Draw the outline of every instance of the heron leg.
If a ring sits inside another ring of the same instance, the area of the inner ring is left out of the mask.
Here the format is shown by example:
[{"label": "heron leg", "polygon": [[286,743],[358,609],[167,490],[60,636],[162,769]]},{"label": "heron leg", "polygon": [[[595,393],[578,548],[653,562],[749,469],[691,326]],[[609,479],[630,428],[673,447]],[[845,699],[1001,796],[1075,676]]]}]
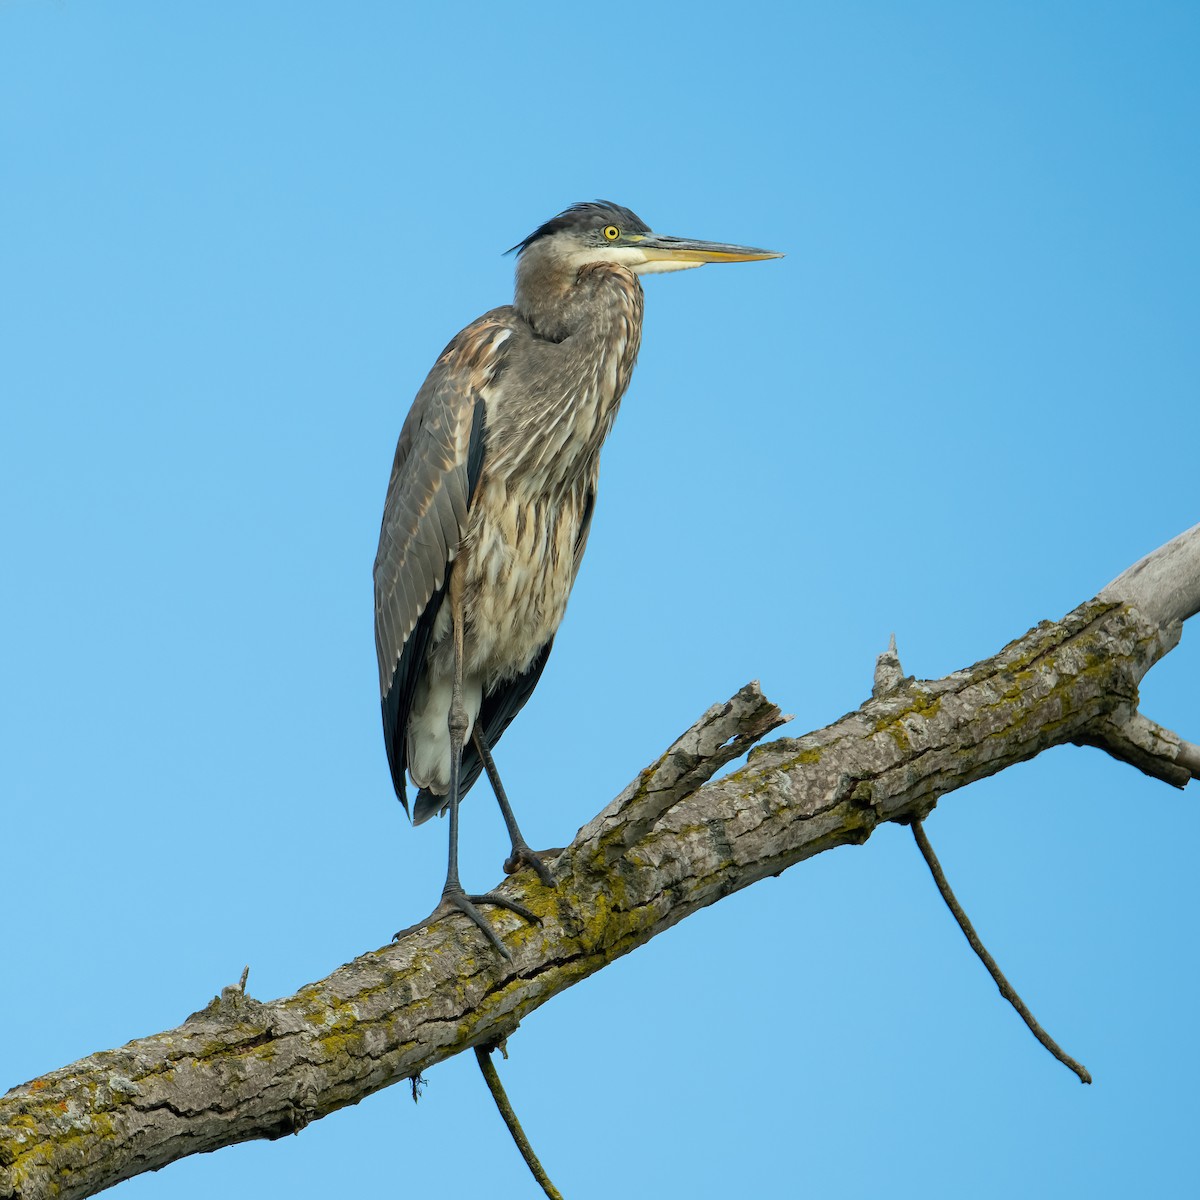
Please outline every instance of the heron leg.
[{"label": "heron leg", "polygon": [[549,869],[538,854],[532,850],[522,835],[499,775],[488,742],[477,724],[472,734],[474,743],[493,789],[511,840],[512,851],[502,867],[507,874],[513,874],[523,866],[530,866],[546,887],[555,887],[554,881]]},{"label": "heron leg", "polygon": [[472,895],[466,893],[459,878],[458,857],[458,818],[462,752],[468,721],[462,698],[463,652],[463,634],[461,605],[452,576],[451,587],[451,609],[454,643],[454,662],[451,703],[448,721],[451,755],[449,799],[449,850],[447,874],[442,896],[442,904],[456,909],[470,918],[502,957],[511,961],[511,955],[476,905],[489,904],[507,909],[534,923],[540,923],[540,918],[524,906],[494,892]]}]

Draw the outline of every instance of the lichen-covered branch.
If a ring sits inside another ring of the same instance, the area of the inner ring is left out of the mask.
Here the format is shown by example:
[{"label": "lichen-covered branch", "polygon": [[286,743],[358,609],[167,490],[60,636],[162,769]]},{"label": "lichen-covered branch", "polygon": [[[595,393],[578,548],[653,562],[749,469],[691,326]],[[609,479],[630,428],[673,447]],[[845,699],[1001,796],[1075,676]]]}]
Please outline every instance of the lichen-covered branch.
[{"label": "lichen-covered branch", "polygon": [[[1059,621],[1043,623],[990,658],[935,682],[904,679],[897,670],[878,677],[874,697],[825,729],[759,746],[741,769],[714,782],[713,774],[782,721],[779,711],[753,684],[709,712],[592,821],[550,865],[557,885],[549,890],[527,869],[501,887],[544,920],[535,927],[499,910],[490,916],[513,956],[507,963],[491,952],[469,920],[449,914],[406,933],[397,943],[364,955],[291,996],[260,1004],[233,987],[178,1028],[99,1053],[15,1088],[0,1100],[0,1197],[81,1197],[187,1155],[254,1138],[275,1138],[476,1045],[496,1045],[548,999],[710,903],[834,846],[864,841],[881,822],[919,819],[945,794],[1065,742],[1111,745],[1113,728],[1131,727],[1141,678],[1178,640],[1181,620],[1200,609],[1200,525]],[[1152,761],[1163,746],[1175,769],[1188,770],[1188,754],[1137,725],[1129,735]]]}]

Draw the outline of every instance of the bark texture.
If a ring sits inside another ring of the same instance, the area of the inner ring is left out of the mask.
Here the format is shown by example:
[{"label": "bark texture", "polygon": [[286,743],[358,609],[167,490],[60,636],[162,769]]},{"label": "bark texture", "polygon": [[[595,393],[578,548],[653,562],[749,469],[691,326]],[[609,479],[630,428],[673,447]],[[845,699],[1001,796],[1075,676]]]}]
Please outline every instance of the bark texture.
[{"label": "bark texture", "polygon": [[485,945],[477,929],[461,915],[438,916],[290,996],[262,1004],[233,987],[177,1028],[90,1056],[11,1090],[0,1101],[0,1198],[82,1197],[190,1154],[254,1138],[276,1138],[471,1047],[495,1045],[542,1003],[706,905],[834,846],[865,841],[881,822],[920,819],[945,794],[1062,743],[1092,743],[1179,787],[1200,771],[1200,751],[1137,713],[1138,686],[1146,671],[1178,642],[1182,620],[1200,609],[1200,525],[1134,567],[1060,621],[1042,623],[988,659],[934,682],[902,677],[894,645],[877,672],[874,693],[860,708],[821,730],[753,748],[745,766],[714,782],[713,774],[785,720],[753,683],[707,713],[549,862],[557,887],[547,890],[528,869],[504,883],[503,890],[543,918],[535,927],[497,909],[488,913],[513,956],[507,964]]}]

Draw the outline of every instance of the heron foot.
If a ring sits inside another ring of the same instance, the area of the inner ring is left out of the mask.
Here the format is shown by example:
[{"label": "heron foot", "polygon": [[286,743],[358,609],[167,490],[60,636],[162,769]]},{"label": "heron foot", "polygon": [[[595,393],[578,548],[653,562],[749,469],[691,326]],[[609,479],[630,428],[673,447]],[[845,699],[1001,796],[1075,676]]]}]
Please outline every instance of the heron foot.
[{"label": "heron foot", "polygon": [[451,908],[468,916],[483,933],[495,950],[506,960],[511,961],[511,955],[494,930],[479,910],[478,905],[487,904],[506,909],[515,913],[531,923],[541,924],[541,919],[528,908],[495,892],[479,894],[468,894],[461,890],[445,890],[435,914]]},{"label": "heron foot", "polygon": [[[523,840],[514,844],[510,855],[503,864],[503,870],[508,875],[513,875],[525,866],[534,870],[543,884],[550,889],[556,886],[551,872],[539,853],[531,849]],[[541,852],[550,855],[554,851]]]}]

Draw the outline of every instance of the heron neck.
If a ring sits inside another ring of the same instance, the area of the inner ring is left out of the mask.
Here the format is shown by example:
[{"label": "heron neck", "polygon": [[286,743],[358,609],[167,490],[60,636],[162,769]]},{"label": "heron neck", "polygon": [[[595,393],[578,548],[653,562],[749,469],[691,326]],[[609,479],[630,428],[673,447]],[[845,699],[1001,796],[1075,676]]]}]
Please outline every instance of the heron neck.
[{"label": "heron neck", "polygon": [[514,307],[539,338],[558,343],[590,328],[607,325],[616,312],[627,310],[632,302],[641,307],[641,284],[632,272],[608,263],[589,263],[580,268],[568,267],[561,262],[547,261],[533,254],[524,257],[518,269],[514,301]]},{"label": "heron neck", "polygon": [[530,326],[534,336],[523,351],[510,354],[499,388],[504,402],[489,406],[489,440],[495,469],[501,462],[509,472],[538,480],[538,487],[552,490],[578,478],[583,464],[589,464],[583,474],[590,473],[631,377],[640,344],[643,303],[642,286],[631,272],[608,263],[586,265],[555,311],[543,313],[540,327],[536,316],[517,308],[517,315]]}]

